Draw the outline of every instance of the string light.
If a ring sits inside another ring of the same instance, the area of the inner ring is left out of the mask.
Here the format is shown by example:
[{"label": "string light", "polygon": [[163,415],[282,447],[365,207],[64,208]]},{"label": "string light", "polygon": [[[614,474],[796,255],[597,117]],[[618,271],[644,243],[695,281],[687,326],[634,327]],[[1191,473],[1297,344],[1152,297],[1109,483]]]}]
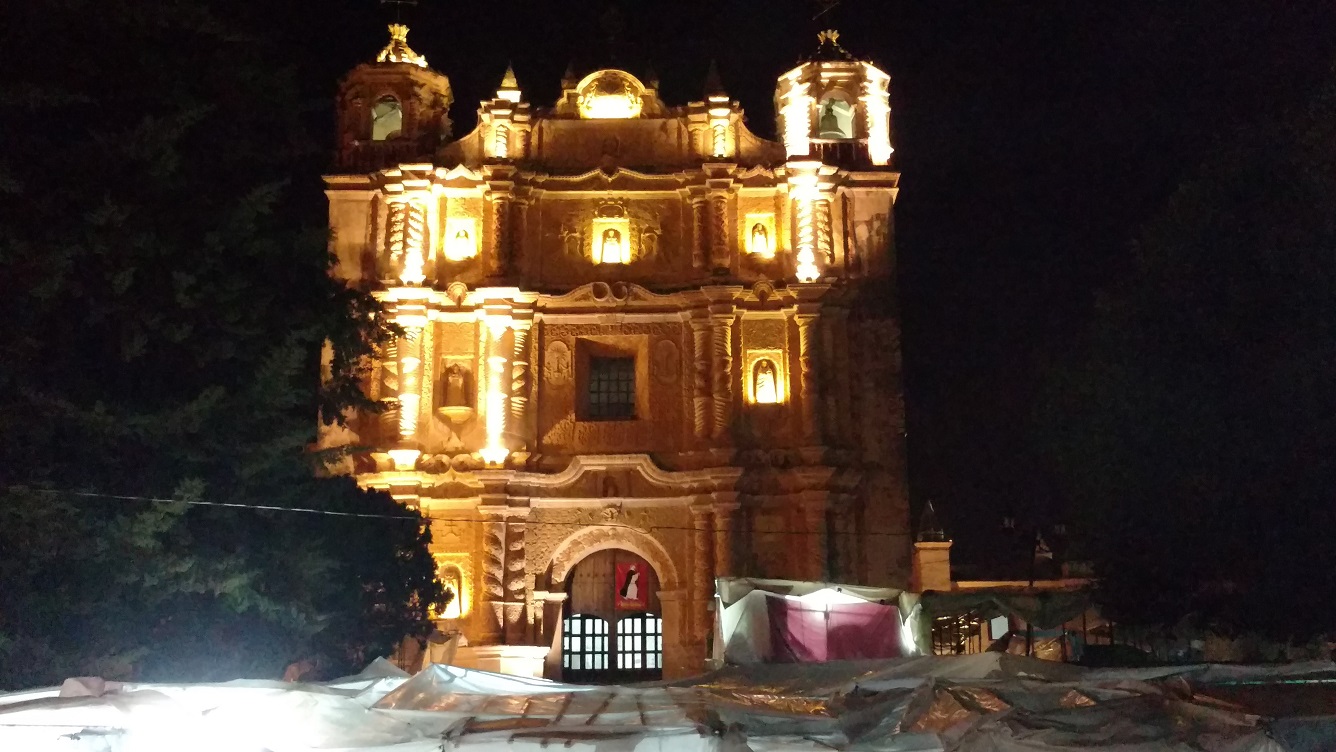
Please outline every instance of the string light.
[{"label": "string light", "polygon": [[[30,492],[88,498],[200,506],[274,512],[287,512],[357,518],[408,521],[430,520],[434,522],[484,524],[488,520],[473,518],[442,517],[426,513],[415,516],[346,512],[311,508],[198,500],[188,500],[121,494],[73,491],[11,486],[7,490],[24,490]],[[589,528],[600,527],[627,529],[634,526],[617,523],[578,523],[525,519],[525,525]],[[812,531],[794,530],[752,530],[747,532],[752,535],[811,535]],[[689,526],[651,525],[643,529],[650,531],[663,530],[699,532],[699,528]],[[899,533],[860,532],[859,535],[905,537]]]}]

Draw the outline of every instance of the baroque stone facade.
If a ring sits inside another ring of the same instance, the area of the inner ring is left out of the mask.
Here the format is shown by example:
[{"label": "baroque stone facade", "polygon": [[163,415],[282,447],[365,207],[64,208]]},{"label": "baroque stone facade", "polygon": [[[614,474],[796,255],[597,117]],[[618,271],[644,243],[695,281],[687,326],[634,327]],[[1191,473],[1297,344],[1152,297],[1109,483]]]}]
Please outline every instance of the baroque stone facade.
[{"label": "baroque stone facade", "polygon": [[[406,29],[395,27],[380,60],[354,69],[341,87],[338,170],[326,177],[335,276],[374,293],[405,332],[376,364],[365,389],[390,408],[380,415],[353,416],[349,430],[327,433],[324,443],[359,446],[346,471],[431,516],[440,576],[456,597],[441,621],[462,631],[475,653],[524,655],[558,672],[567,578],[582,559],[607,548],[628,551],[653,567],[662,620],[664,676],[681,676],[702,669],[711,630],[713,578],[725,574],[905,586],[910,566],[898,323],[894,313],[892,225],[898,175],[890,166],[888,77],[869,63],[852,58],[825,32],[818,55],[778,79],[779,142],[749,132],[738,104],[713,85],[703,101],[673,108],[631,73],[607,69],[564,81],[561,99],[551,108],[531,107],[511,70],[469,134],[451,140],[449,81],[406,46]],[[620,368],[618,388],[604,393],[606,368]]]}]

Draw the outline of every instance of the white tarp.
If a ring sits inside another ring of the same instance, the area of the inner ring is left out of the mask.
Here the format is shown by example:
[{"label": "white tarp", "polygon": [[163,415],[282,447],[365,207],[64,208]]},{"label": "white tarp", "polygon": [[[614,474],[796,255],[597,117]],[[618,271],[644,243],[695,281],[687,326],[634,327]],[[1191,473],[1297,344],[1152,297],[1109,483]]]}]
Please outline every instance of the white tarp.
[{"label": "white tarp", "polygon": [[897,606],[901,620],[899,640],[903,656],[919,655],[925,652],[916,641],[920,620],[919,596],[900,590],[822,582],[748,578],[717,578],[716,583],[717,596],[712,660],[715,667],[726,665],[750,665],[770,662],[774,656],[767,601],[773,597],[815,604],[877,603]]},{"label": "white tarp", "polygon": [[1005,654],[773,666],[735,666],[691,680],[632,686],[576,686],[433,665],[410,678],[381,663],[358,675],[323,684],[246,681],[202,685],[127,684],[75,679],[60,688],[0,696],[0,750],[87,752],[309,752],[316,750],[379,752],[574,750],[592,752],[840,750],[876,752],[1057,752],[1082,748],[1116,752],[1315,752],[1336,748],[1336,665],[1326,663],[1281,667],[1194,666],[1165,669],[1095,671]]}]

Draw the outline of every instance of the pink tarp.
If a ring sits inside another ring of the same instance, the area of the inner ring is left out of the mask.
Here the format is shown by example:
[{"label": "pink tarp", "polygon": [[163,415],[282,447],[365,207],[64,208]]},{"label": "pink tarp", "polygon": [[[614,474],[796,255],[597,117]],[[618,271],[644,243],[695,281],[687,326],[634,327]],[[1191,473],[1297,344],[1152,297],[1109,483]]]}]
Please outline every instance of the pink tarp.
[{"label": "pink tarp", "polygon": [[774,662],[796,663],[842,660],[897,658],[901,656],[899,613],[897,607],[872,603],[842,604],[812,604],[792,599],[768,598],[767,603]]}]

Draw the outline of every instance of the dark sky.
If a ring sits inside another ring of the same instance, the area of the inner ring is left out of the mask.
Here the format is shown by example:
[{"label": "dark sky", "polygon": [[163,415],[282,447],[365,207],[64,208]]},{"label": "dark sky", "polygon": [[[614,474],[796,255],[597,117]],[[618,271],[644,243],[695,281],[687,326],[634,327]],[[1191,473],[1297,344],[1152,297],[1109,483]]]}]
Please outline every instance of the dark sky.
[{"label": "dark sky", "polygon": [[[837,26],[844,47],[874,60],[891,74],[895,156],[903,178],[897,214],[906,355],[911,487],[916,506],[933,497],[956,539],[969,542],[972,530],[996,528],[1003,509],[1050,515],[1062,505],[1032,431],[1036,397],[1049,370],[1078,350],[1092,323],[1096,294],[1126,271],[1129,239],[1187,171],[1235,124],[1299,103],[1336,57],[1336,2],[1195,0],[1143,3],[1102,0],[903,0],[850,0],[815,22],[816,3],[805,0],[626,0],[620,4],[624,27],[612,45],[601,21],[610,2],[528,2],[464,3],[424,0],[402,12],[412,28],[409,43],[454,83],[456,135],[471,129],[478,99],[492,91],[509,61],[531,102],[551,104],[568,61],[584,70],[611,63],[640,74],[652,64],[670,105],[698,98],[710,58],[717,59],[726,89],[745,106],[753,130],[773,134],[773,79],[814,48],[816,29]],[[310,86],[334,91],[337,77],[381,48],[390,11],[371,0],[328,2],[300,0],[257,11],[291,38]]]}]

